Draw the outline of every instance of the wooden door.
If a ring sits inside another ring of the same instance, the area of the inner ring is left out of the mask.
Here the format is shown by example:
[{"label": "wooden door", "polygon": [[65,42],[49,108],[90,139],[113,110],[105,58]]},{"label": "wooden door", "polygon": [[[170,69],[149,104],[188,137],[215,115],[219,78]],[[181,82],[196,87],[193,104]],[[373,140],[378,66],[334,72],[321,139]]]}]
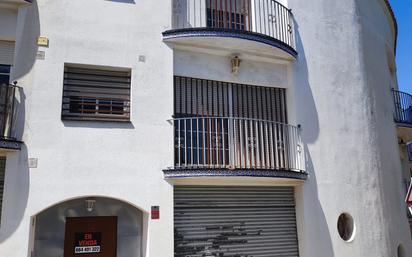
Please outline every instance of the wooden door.
[{"label": "wooden door", "polygon": [[117,217],[68,217],[66,220],[65,234],[64,257],[116,257],[117,245]]}]

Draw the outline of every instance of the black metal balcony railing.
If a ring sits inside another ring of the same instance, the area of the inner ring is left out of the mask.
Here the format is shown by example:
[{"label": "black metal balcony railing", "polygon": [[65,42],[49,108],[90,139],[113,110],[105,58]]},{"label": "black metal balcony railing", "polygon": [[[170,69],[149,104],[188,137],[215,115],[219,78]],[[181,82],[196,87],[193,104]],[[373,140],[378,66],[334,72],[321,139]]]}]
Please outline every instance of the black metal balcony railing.
[{"label": "black metal balcony railing", "polygon": [[16,84],[1,84],[0,87],[0,139],[7,140],[16,140],[13,134],[13,120],[15,109],[15,98],[16,88],[17,88]]},{"label": "black metal balcony railing", "polygon": [[412,125],[412,95],[399,91],[393,89],[392,92],[394,103],[394,116],[395,122],[400,123],[408,124]]},{"label": "black metal balcony railing", "polygon": [[293,16],[290,9],[286,8],[285,6],[274,0],[202,0],[198,1],[186,0],[174,0],[174,10],[173,29],[184,29],[207,28],[257,33],[280,41],[292,48],[295,49],[295,43],[293,31]]},{"label": "black metal balcony railing", "polygon": [[271,121],[242,118],[205,118],[193,117],[191,118],[181,118],[172,120],[174,126],[175,140],[175,169],[255,169],[274,170],[303,171],[303,152],[299,128],[291,125]]}]

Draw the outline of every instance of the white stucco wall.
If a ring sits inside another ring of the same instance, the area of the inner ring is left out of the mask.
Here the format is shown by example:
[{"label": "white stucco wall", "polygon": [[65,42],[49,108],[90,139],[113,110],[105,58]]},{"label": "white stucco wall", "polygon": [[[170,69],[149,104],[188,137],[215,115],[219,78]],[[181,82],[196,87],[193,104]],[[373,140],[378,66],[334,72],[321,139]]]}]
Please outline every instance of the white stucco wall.
[{"label": "white stucco wall", "polygon": [[[0,256],[27,256],[30,245],[30,218],[49,206],[65,200],[88,195],[108,196],[128,202],[148,213],[152,204],[161,206],[161,220],[148,222],[147,256],[173,256],[173,215],[172,186],[163,180],[162,169],[171,164],[173,159],[172,128],[166,121],[172,115],[173,87],[173,67],[172,50],[161,41],[161,32],[170,26],[171,6],[165,5],[159,10],[158,3],[149,1],[132,1],[68,0],[64,1],[39,1],[19,10],[18,26],[17,55],[13,76],[24,89],[21,106],[25,111],[21,114],[25,124],[23,136],[25,144],[22,151],[8,155],[0,239]],[[128,68],[132,70],[132,105],[131,122],[127,124],[82,122],[62,122],[60,118],[64,62]],[[35,39],[40,35],[48,37],[51,43],[48,48],[35,46]],[[38,158],[38,168],[27,169],[27,158]],[[35,60],[37,50],[45,52],[45,60]],[[138,62],[139,55],[145,55],[145,62]]]},{"label": "white stucco wall", "polygon": [[230,63],[232,56],[221,56],[209,54],[183,51],[176,50],[178,51],[174,51],[174,73],[175,75],[229,82],[252,85],[283,88],[289,88],[288,81],[287,64],[280,64],[268,63],[245,60],[241,59],[240,67],[238,74],[232,74],[231,71],[231,63]]},{"label": "white stucco wall", "polygon": [[361,25],[362,25],[362,38],[363,56],[366,84],[369,89],[367,93],[373,112],[371,112],[371,121],[375,134],[375,138],[373,142],[377,150],[378,159],[377,163],[380,167],[381,173],[379,174],[381,195],[381,201],[384,207],[382,211],[385,233],[388,238],[388,249],[389,255],[396,255],[398,245],[403,244],[406,252],[406,256],[412,255],[412,243],[410,235],[410,230],[408,226],[404,200],[405,196],[404,186],[405,180],[399,160],[400,153],[398,143],[396,136],[396,128],[393,126],[384,126],[385,123],[390,123],[393,119],[393,104],[390,89],[395,86],[388,65],[388,55],[386,51],[388,47],[392,48],[394,44],[394,32],[387,18],[386,8],[382,8],[384,1],[373,1],[369,4],[364,1],[357,1]]},{"label": "white stucco wall", "polygon": [[[148,222],[145,256],[173,257],[173,187],[163,179],[162,169],[173,163],[173,129],[166,121],[173,114],[173,74],[255,85],[287,88],[289,123],[302,125],[307,161],[308,181],[296,188],[299,239],[302,257],[355,257],[366,256],[381,257],[396,256],[396,245],[402,242],[410,255],[412,248],[400,192],[401,172],[389,87],[391,80],[386,59],[387,45],[393,45],[393,36],[382,4],[378,1],[349,0],[345,1],[318,0],[314,1],[288,0],[288,6],[293,9],[296,27],[298,59],[294,62],[265,63],[248,59],[242,61],[239,74],[235,77],[230,73],[229,56],[175,50],[163,43],[161,33],[171,27],[171,2],[164,0],[160,9],[158,1],[119,0],[115,1],[89,0],[66,0],[54,1],[40,0],[18,10],[16,29],[16,57],[13,76],[24,89],[19,98],[19,120],[26,125],[20,130],[25,144],[22,151],[8,154],[0,240],[0,256],[26,257],[32,246],[31,218],[49,206],[71,199],[90,195],[111,197],[127,202],[139,208],[147,215],[152,205],[160,205],[161,220]],[[64,62],[132,69],[132,104],[131,122],[127,124],[91,122],[64,122],[60,120]],[[349,244],[340,239],[335,226],[341,212],[348,212],[354,217],[357,229],[355,240]],[[41,35],[50,38],[50,47],[35,47],[36,38]],[[38,167],[28,169],[27,158],[38,158]],[[45,60],[35,58],[37,51],[45,51]],[[260,180],[254,184],[275,185],[278,181],[264,182]],[[139,56],[144,56],[145,61],[139,61]],[[224,182],[233,185],[238,181]]]}]

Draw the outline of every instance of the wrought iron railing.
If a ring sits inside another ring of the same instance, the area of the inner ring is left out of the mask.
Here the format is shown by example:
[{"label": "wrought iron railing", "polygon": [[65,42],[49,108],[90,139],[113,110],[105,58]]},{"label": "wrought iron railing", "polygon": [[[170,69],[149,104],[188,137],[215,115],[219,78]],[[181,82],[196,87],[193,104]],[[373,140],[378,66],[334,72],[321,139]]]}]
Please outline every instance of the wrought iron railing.
[{"label": "wrought iron railing", "polygon": [[15,82],[14,84],[1,84],[0,87],[0,139],[12,140],[16,140],[16,139],[13,133],[13,125],[15,109],[15,95],[17,86]]},{"label": "wrought iron railing", "polygon": [[174,6],[173,29],[204,28],[224,29],[257,33],[276,39],[295,49],[293,17],[291,10],[275,0],[174,0]]},{"label": "wrought iron railing", "polygon": [[394,116],[395,122],[400,123],[411,124],[412,126],[412,95],[399,91],[392,89],[392,93],[394,102]]},{"label": "wrought iron railing", "polygon": [[174,126],[174,139],[175,159],[174,168],[181,169],[200,169],[204,168],[243,169],[286,170],[299,172],[304,170],[304,163],[303,148],[300,135],[300,128],[291,125],[264,120],[241,118],[229,118],[194,117],[190,118],[180,118],[171,120]]}]

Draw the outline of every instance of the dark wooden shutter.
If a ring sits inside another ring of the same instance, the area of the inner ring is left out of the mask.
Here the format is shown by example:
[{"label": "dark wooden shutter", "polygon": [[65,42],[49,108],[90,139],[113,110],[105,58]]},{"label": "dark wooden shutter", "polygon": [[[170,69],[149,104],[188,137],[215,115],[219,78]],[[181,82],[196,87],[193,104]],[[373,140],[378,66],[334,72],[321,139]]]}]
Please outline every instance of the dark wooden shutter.
[{"label": "dark wooden shutter", "polygon": [[64,75],[63,98],[62,113],[62,119],[67,120],[91,120],[114,121],[128,121],[130,118],[130,98],[131,76],[130,71],[115,71],[111,70],[70,67],[65,66]]}]

